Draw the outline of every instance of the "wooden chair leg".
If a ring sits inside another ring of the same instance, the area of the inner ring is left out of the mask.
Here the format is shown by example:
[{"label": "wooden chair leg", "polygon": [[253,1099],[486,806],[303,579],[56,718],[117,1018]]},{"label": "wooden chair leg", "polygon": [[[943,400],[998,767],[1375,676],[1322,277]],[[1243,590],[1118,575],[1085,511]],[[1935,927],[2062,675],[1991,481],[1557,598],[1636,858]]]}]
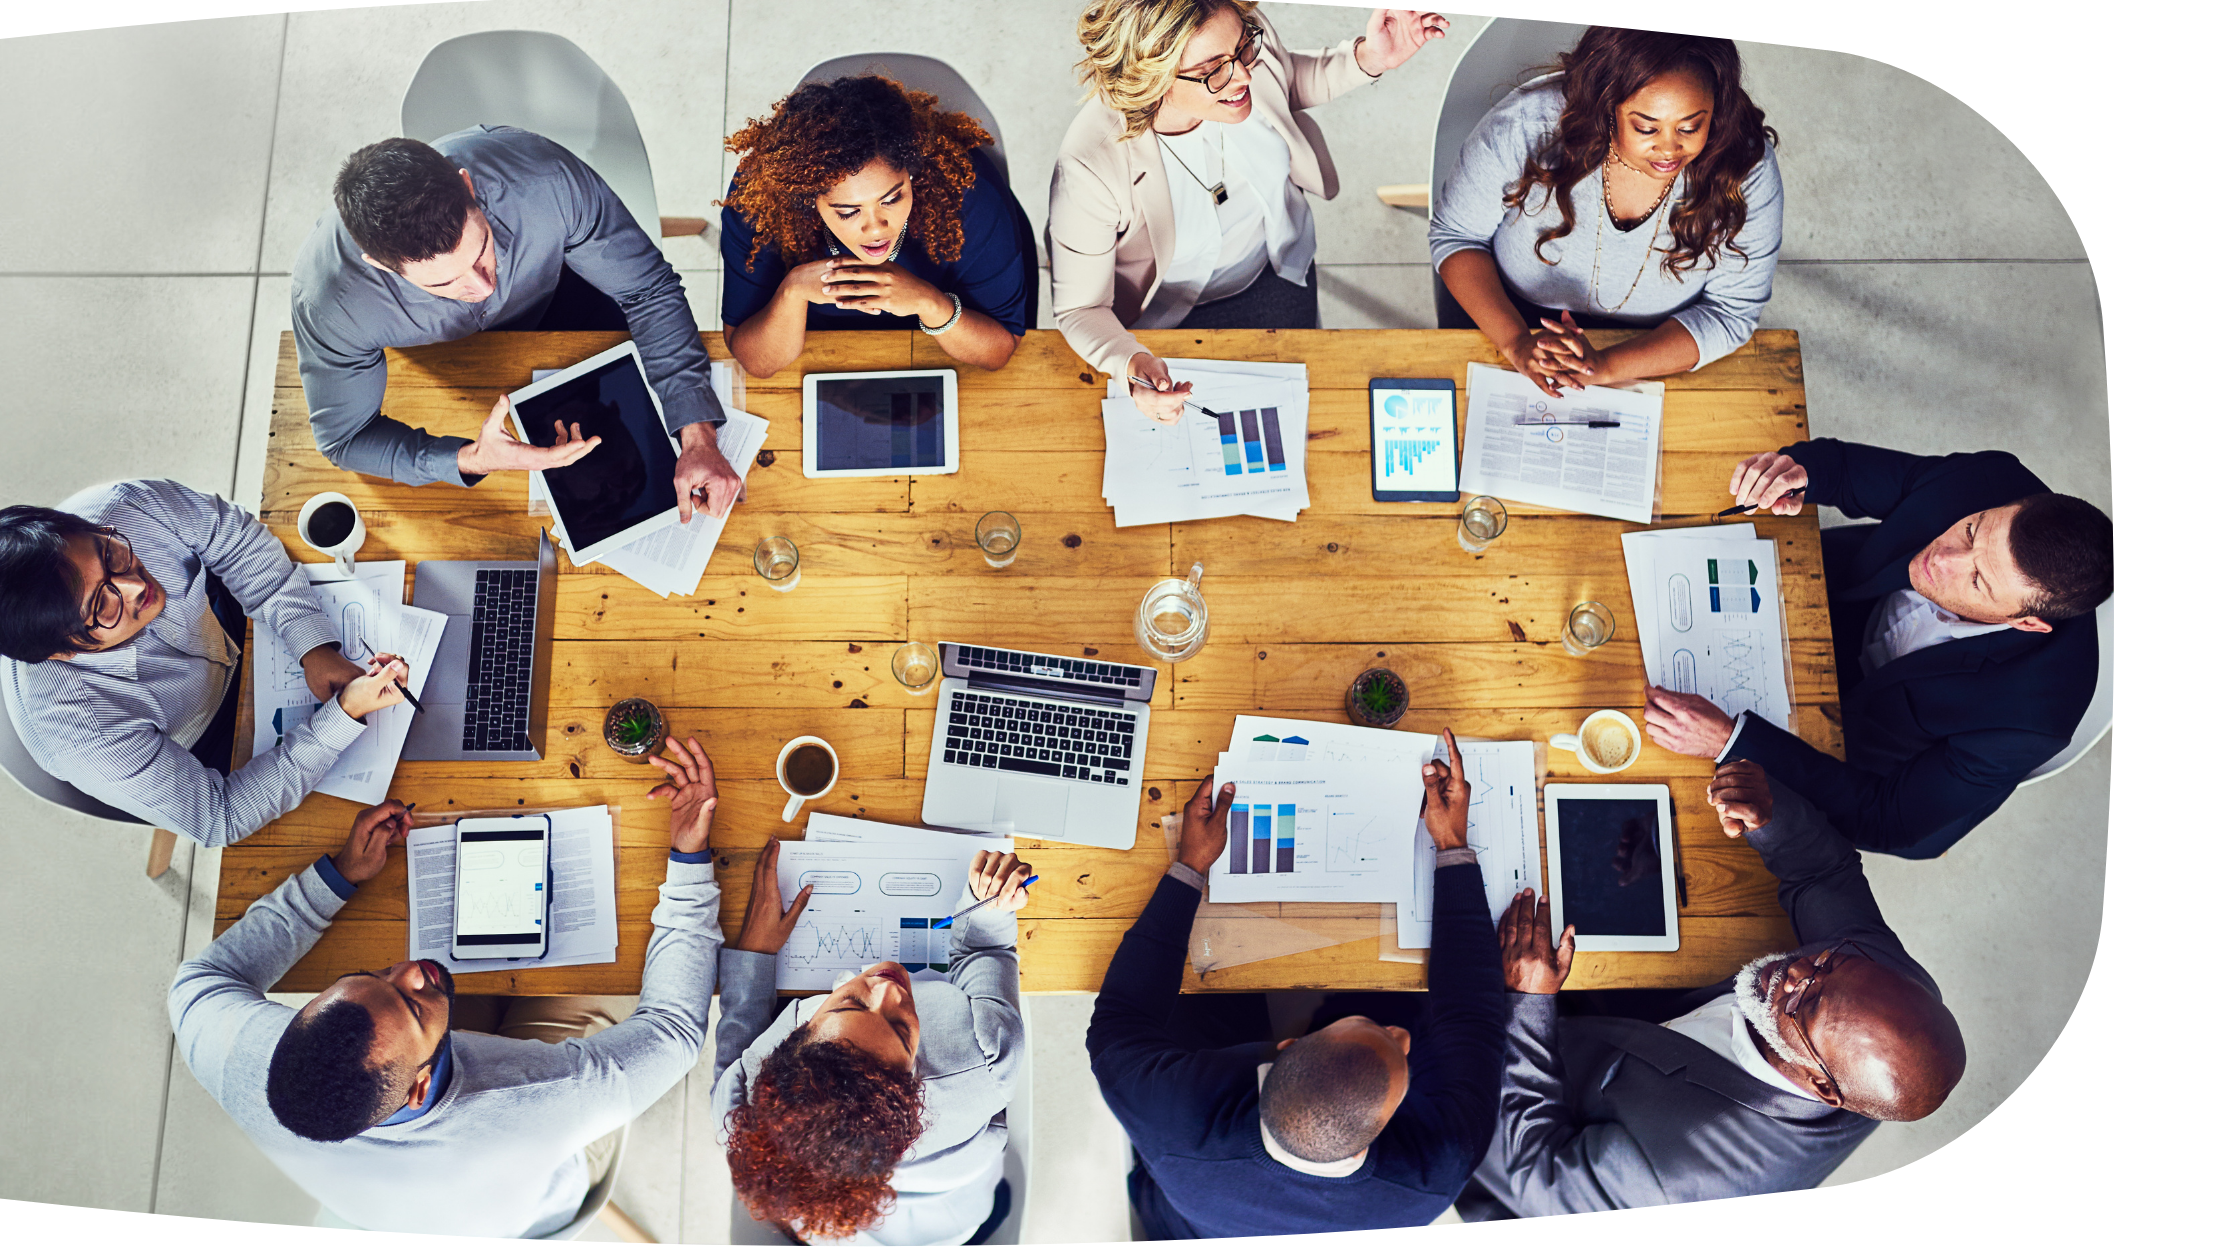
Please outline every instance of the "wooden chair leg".
[{"label": "wooden chair leg", "polygon": [[162,829],[155,829],[147,860],[146,873],[149,879],[159,879],[169,872],[172,865],[174,851],[177,840],[176,834]]},{"label": "wooden chair leg", "polygon": [[697,236],[705,232],[708,226],[708,220],[701,217],[677,217],[663,216],[660,221],[663,237]]},{"label": "wooden chair leg", "polygon": [[625,1243],[644,1244],[654,1244],[659,1241],[636,1223],[610,1198],[597,1214],[597,1219]]}]

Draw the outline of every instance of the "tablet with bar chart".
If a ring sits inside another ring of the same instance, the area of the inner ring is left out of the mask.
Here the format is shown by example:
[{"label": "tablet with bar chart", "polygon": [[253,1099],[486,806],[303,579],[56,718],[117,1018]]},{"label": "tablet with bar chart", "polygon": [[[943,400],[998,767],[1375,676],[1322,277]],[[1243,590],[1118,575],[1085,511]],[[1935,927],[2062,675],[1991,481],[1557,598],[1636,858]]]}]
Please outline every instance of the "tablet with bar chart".
[{"label": "tablet with bar chart", "polygon": [[1409,501],[1452,502],[1457,500],[1459,473],[1455,384],[1451,379],[1374,378],[1370,383],[1371,420],[1372,496],[1377,502]]}]

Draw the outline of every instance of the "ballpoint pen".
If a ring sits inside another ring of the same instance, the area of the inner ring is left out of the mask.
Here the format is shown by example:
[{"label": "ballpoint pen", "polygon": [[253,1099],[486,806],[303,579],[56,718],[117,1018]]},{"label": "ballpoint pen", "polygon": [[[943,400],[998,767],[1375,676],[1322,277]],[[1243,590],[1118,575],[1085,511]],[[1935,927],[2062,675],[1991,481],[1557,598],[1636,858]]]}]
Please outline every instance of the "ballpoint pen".
[{"label": "ballpoint pen", "polygon": [[[958,919],[974,912],[1000,899],[1004,894],[1000,892],[976,903],[952,915],[934,922],[930,926],[936,929],[949,927]],[[1022,890],[1039,879],[1039,875],[1031,875],[1018,886]]]},{"label": "ballpoint pen", "polygon": [[[1159,392],[1158,387],[1149,382],[1131,375],[1127,377],[1131,384]],[[1194,407],[1209,416],[1218,418],[1218,414],[1201,404],[1185,399],[1184,404],[1190,407]]]},{"label": "ballpoint pen", "polygon": [[[1765,505],[1742,504],[1723,510],[1715,514],[1717,519],[1752,511],[1760,507],[1769,509],[1774,505],[1770,503]],[[1809,489],[1809,485],[1796,487],[1780,496],[1773,502],[1801,496]]]},{"label": "ballpoint pen", "polygon": [[[414,695],[400,680],[396,685],[400,693],[414,708],[416,712],[424,712],[424,708]],[[361,647],[368,652],[369,656],[378,655],[361,636]]]},{"label": "ballpoint pen", "polygon": [[1586,427],[1592,429],[1613,429],[1622,427],[1622,422],[1615,420],[1555,420],[1519,419],[1513,423],[1521,427],[1564,426]]}]

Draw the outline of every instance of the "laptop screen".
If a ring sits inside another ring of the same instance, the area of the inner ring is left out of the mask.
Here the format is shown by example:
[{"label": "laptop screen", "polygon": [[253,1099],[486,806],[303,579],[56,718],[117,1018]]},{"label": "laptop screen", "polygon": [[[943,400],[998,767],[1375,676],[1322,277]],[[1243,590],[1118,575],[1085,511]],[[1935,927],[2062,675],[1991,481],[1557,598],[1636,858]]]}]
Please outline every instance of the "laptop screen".
[{"label": "laptop screen", "polygon": [[1147,701],[1155,690],[1158,671],[1154,668],[1094,659],[943,642],[942,647],[945,674],[962,677],[979,676],[1006,677],[1047,689]]}]

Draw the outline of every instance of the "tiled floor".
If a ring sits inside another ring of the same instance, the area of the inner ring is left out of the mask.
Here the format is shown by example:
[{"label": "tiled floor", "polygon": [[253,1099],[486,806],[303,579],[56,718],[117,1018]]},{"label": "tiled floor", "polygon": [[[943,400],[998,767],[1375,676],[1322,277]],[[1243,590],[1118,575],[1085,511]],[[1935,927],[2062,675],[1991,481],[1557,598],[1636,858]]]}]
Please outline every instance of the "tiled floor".
[{"label": "tiled floor", "polygon": [[[494,0],[483,3],[241,19],[0,42],[0,162],[30,187],[70,187],[70,198],[20,198],[0,207],[0,428],[0,502],[51,502],[95,479],[161,474],[254,501],[278,332],[287,326],[287,270],[342,155],[395,129],[402,92],[427,48],[458,33],[514,27],[556,31],[579,43],[625,91],[645,136],[664,213],[705,216],[727,170],[720,139],[833,54],[908,50],[946,58],[975,84],[1003,125],[1015,192],[1040,224],[1051,160],[1077,105],[1072,0],[932,0],[884,10],[875,47],[832,35],[829,12],[790,0]],[[1896,69],[1835,53],[1746,44],[1750,87],[1781,134],[1788,238],[1767,325],[1801,329],[1815,432],[1917,450],[2006,447],[2059,488],[2109,503],[2106,383],[2096,292],[2073,227],[2025,158],[1955,98]],[[25,1016],[0,1027],[0,1064],[37,1066],[42,1087],[0,1097],[0,1197],[279,1222],[308,1222],[315,1207],[250,1146],[173,1059],[160,999],[179,958],[207,940],[216,863],[187,852],[163,882],[142,879],[146,832],[64,815],[0,781],[12,878],[0,883],[0,1004]],[[1956,851],[1934,864],[1869,860],[1887,915],[1944,986],[1971,1042],[1968,1080],[1935,1118],[1882,1128],[1836,1176],[1849,1181],[1906,1163],[1950,1140],[2012,1093],[2058,1035],[2093,960],[2105,859],[2110,745],[2057,779],[2024,791]],[[1383,207],[1373,189],[1426,178],[1430,128],[1452,63],[1484,20],[1458,17],[1452,38],[1386,79],[1316,111],[1343,176],[1340,196],[1316,208],[1326,325],[1405,327],[1431,323],[1422,213]],[[1125,1140],[1096,1095],[1082,1047],[1088,997],[1031,998],[1036,1080],[1028,1238],[1053,1241],[1125,1238]],[[707,1062],[636,1124],[618,1202],[664,1241],[722,1241],[727,1235],[726,1182],[706,1108]],[[1274,3],[1263,8],[1294,49],[1338,41],[1360,29],[1362,11]],[[719,282],[712,236],[665,241],[704,327],[714,327]]]}]

